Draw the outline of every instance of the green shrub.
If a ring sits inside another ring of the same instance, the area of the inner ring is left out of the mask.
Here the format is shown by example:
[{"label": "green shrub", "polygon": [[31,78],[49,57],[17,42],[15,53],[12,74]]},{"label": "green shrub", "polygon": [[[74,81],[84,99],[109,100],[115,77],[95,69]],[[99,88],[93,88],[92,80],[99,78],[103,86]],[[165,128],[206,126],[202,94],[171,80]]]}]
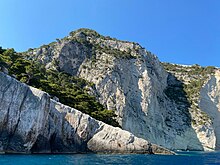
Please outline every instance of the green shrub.
[{"label": "green shrub", "polygon": [[49,93],[52,97],[55,96],[59,98],[60,102],[64,104],[77,109],[92,116],[93,117],[100,120],[104,122],[115,126],[119,126],[115,119],[115,113],[111,110],[106,110],[104,106],[99,103],[94,96],[91,96],[84,90],[85,86],[93,85],[95,84],[90,83],[83,79],[76,77],[70,75],[65,73],[59,72],[55,70],[46,70],[44,66],[40,63],[31,61],[25,59],[23,55],[15,52],[14,49],[10,49],[4,50],[0,49],[1,54],[0,55],[0,63],[4,63],[8,69],[10,74],[15,75],[18,80],[32,86],[40,89]]}]

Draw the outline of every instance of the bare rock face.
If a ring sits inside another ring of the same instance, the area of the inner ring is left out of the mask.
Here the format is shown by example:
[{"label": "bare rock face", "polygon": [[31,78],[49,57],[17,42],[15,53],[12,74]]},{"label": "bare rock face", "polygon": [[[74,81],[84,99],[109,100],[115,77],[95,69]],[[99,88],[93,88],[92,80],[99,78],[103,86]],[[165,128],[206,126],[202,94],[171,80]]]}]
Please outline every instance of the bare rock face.
[{"label": "bare rock face", "polygon": [[0,73],[0,152],[13,153],[81,153],[90,152],[113,153],[148,153],[169,154],[173,154],[172,152],[156,145],[152,145],[147,141],[143,139],[135,137],[134,135],[126,131],[108,125],[102,122],[98,121],[87,115],[82,113],[77,110],[64,105],[51,99],[48,94],[37,89],[26,85],[1,72]]},{"label": "bare rock face", "polygon": [[[212,122],[212,129],[214,130],[206,129],[206,131],[210,133],[212,130],[214,133],[214,137],[209,139],[211,140],[214,139],[214,141],[212,144],[214,149],[219,150],[220,148],[220,70],[216,70],[215,74],[211,76],[210,77],[208,81],[206,83],[201,90],[200,97],[200,108],[211,118]],[[203,125],[203,130],[205,126],[206,125]]]},{"label": "bare rock face", "polygon": [[[187,75],[187,67],[184,72],[178,71],[169,73],[165,70],[159,61],[156,56],[147,51],[138,44],[133,42],[121,41],[108,37],[101,36],[96,31],[85,29],[81,29],[71,33],[71,35],[60,40],[59,42],[44,46],[25,53],[29,59],[37,60],[45,64],[47,68],[51,68],[66,72],[72,75],[83,78],[94,84],[94,89],[89,90],[89,93],[95,95],[98,100],[109,109],[114,110],[117,115],[117,120],[123,129],[133,133],[136,136],[170,149],[191,150],[215,150],[215,145],[216,137],[212,122],[208,115],[206,122],[201,122],[205,116],[204,111],[199,108],[196,102],[190,102],[187,94],[184,90],[184,86],[191,81]],[[88,144],[96,144],[95,140]],[[195,94],[200,96],[200,90]],[[193,111],[192,104],[196,107]],[[181,78],[186,80],[179,80]]]}]

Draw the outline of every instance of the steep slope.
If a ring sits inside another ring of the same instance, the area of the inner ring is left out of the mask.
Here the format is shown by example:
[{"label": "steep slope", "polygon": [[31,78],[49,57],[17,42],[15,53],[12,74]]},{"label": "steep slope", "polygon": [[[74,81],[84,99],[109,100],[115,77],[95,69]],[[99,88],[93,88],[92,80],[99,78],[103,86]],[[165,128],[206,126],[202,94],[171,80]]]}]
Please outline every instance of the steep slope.
[{"label": "steep slope", "polygon": [[114,118],[116,116],[113,110],[106,110],[106,108],[97,101],[95,97],[88,94],[87,91],[95,85],[81,78],[74,76],[72,76],[66,73],[51,69],[45,69],[45,66],[36,61],[26,60],[22,54],[16,52],[12,49],[3,49],[2,50],[0,46],[0,61],[0,70],[16,78],[16,79],[29,85],[47,92],[56,100],[61,102],[61,103],[72,107],[97,119],[113,126],[120,126]]},{"label": "steep slope", "polygon": [[216,70],[214,74],[210,76],[206,82],[203,86],[201,90],[200,95],[199,105],[200,109],[206,113],[210,118],[212,122],[212,126],[214,130],[216,140],[214,144],[215,145],[215,149],[218,150],[220,149],[220,108],[220,69]]},{"label": "steep slope", "polygon": [[[99,35],[96,31],[85,29],[80,29],[77,31],[71,32],[69,36],[48,45],[35,49],[31,49],[24,53],[28,59],[39,61],[48,68],[56,69],[85,79],[94,84],[94,88],[90,89],[89,93],[95,95],[98,100],[109,109],[114,110],[117,115],[117,120],[123,129],[130,131],[137,136],[148,140],[159,145],[172,149],[195,150],[201,150],[209,148],[213,149],[213,129],[210,134],[203,130],[204,136],[210,137],[211,141],[204,139],[204,142],[198,135],[195,129],[191,124],[193,120],[190,110],[190,103],[184,90],[182,82],[176,78],[173,74],[167,73],[163,68],[156,56],[147,51],[138,44],[125,41],[121,41]],[[177,100],[173,100],[172,95],[175,99],[175,92],[180,94]]]},{"label": "steep slope", "polygon": [[[199,140],[203,146],[205,150],[217,150],[219,148],[215,146],[220,142],[216,141],[217,136],[216,132],[220,132],[217,130],[219,129],[216,125],[218,116],[213,116],[214,112],[215,113],[219,111],[215,108],[219,104],[210,99],[211,95],[210,93],[214,92],[215,97],[217,98],[219,94],[218,91],[211,91],[214,89],[218,89],[218,86],[216,82],[218,76],[216,76],[219,71],[218,69],[210,66],[208,67],[202,67],[198,65],[186,66],[188,65],[180,65],[165,63],[163,64],[167,71],[171,74],[182,83],[182,91],[184,91],[187,97],[188,103],[189,103],[188,107],[189,113],[191,117],[191,124]],[[178,99],[181,98],[180,93],[176,91],[175,86],[171,87],[170,99],[175,102],[179,102]],[[185,105],[183,101],[180,105],[181,106]],[[215,123],[213,126],[213,122]]]},{"label": "steep slope", "polygon": [[132,134],[119,128],[113,127],[96,120],[87,115],[82,113],[77,110],[61,104],[51,99],[48,94],[37,89],[26,85],[0,72],[0,100],[1,98],[0,107],[0,152],[14,153],[12,152],[21,153],[73,153],[92,152],[125,153],[148,153],[173,154],[173,153],[163,148],[153,144],[151,145],[145,140],[136,137]]}]

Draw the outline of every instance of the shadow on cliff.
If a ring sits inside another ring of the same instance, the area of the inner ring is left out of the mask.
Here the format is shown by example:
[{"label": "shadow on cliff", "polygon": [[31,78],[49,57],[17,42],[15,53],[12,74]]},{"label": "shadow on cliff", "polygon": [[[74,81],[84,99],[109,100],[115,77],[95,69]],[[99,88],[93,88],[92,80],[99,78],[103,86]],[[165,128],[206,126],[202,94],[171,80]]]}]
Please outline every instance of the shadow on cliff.
[{"label": "shadow on cliff", "polygon": [[[88,124],[86,128],[81,126],[84,132],[81,131],[82,135],[80,137],[77,131],[78,128],[73,127],[65,117],[66,117],[67,112],[71,111],[71,107],[64,106],[66,111],[61,112],[56,109],[57,103],[51,99],[47,94],[43,94],[42,98],[40,98],[33,93],[29,88],[28,91],[28,95],[23,101],[21,113],[28,113],[28,111],[32,109],[36,109],[36,113],[32,116],[31,120],[23,116],[25,114],[20,114],[18,122],[16,124],[15,128],[12,129],[9,121],[3,121],[3,125],[0,131],[0,152],[13,153],[86,153],[93,152],[87,148],[87,143],[92,137],[91,133],[86,129],[91,129]],[[40,115],[44,115],[48,117],[41,118]],[[41,124],[41,123],[45,123],[42,127],[38,128]],[[29,130],[22,130],[22,128],[29,128]],[[76,116],[76,121],[80,122],[80,121]],[[14,109],[14,111],[19,111],[19,109]],[[11,112],[13,116],[13,114],[18,112]],[[10,112],[7,117],[10,118]],[[74,120],[74,115],[71,119]],[[45,119],[47,121],[41,121]],[[33,123],[33,121],[39,123]],[[13,111],[12,109],[9,111]],[[23,125],[23,127],[19,125]],[[32,103],[35,102],[35,104]]]},{"label": "shadow on cliff", "polygon": [[[24,136],[17,133],[12,134],[5,130],[0,132],[0,142],[0,152],[11,153],[29,153],[27,154],[34,153],[53,153],[51,154],[60,153],[93,153],[92,151],[87,148],[87,141],[84,141],[76,134],[73,135],[74,137],[67,139],[63,139],[54,133],[51,136],[47,137],[43,136],[45,135],[38,135],[37,138],[36,142],[34,144],[30,149],[25,146],[26,143],[31,142],[27,140],[24,140]],[[34,132],[31,133],[35,134]]]},{"label": "shadow on cliff", "polygon": [[[92,151],[88,149],[87,144],[87,142],[93,137],[90,134],[89,130],[87,130],[89,126],[89,123],[86,128],[81,136],[80,137],[77,131],[81,126],[82,125],[78,125],[78,127],[73,127],[69,121],[65,118],[67,113],[72,109],[70,107],[66,107],[65,111],[61,112],[56,109],[56,103],[52,106],[52,108],[50,104],[50,110],[48,122],[47,124],[48,128],[44,128],[50,130],[49,137],[45,137],[44,135],[39,135],[35,143],[31,149],[32,154],[33,153],[37,153],[40,151],[48,151],[51,153],[91,153]],[[76,116],[73,119],[75,118],[79,123],[77,124],[80,124],[81,117],[79,120]]]},{"label": "shadow on cliff", "polygon": [[[190,129],[193,137],[187,137],[183,143],[189,142],[185,147],[178,149],[195,150],[201,150],[203,149],[202,145],[198,139],[196,134],[191,125],[192,119],[189,110],[190,104],[184,91],[182,82],[179,81],[170,73],[167,80],[169,85],[165,91],[161,91],[157,89],[157,85],[152,82],[152,91],[153,94],[150,101],[142,97],[147,97],[139,87],[139,79],[143,77],[140,74],[141,71],[136,69],[138,68],[135,63],[135,59],[133,60],[121,59],[120,63],[127,63],[128,68],[120,68],[121,66],[116,64],[117,76],[120,76],[118,83],[125,93],[126,90],[122,84],[128,84],[134,89],[129,89],[125,94],[125,105],[126,105],[123,109],[122,124],[122,128],[131,132],[138,137],[140,137],[159,145],[173,149],[178,147],[179,139],[178,141],[177,136],[181,137],[184,139],[186,135],[183,134]],[[160,80],[160,73],[156,72],[153,68],[155,67],[154,64],[147,64],[149,63],[147,59],[145,59],[146,65],[148,69],[148,76],[156,79]],[[123,79],[122,75],[127,71],[131,73],[129,78]],[[194,139],[193,143],[197,143],[195,148],[195,144],[191,144],[189,139]],[[146,104],[146,109],[143,109],[143,104]],[[167,102],[171,102],[168,106]],[[171,135],[173,132],[175,136]],[[141,101],[145,101],[144,103]]]},{"label": "shadow on cliff", "polygon": [[[169,128],[169,126],[172,128],[176,128],[177,132],[177,135],[184,138],[185,137],[187,141],[185,142],[187,146],[186,150],[203,150],[203,148],[202,144],[199,140],[195,131],[192,127],[191,123],[194,122],[191,120],[193,120],[189,111],[191,106],[191,104],[188,99],[187,94],[184,90],[184,84],[180,81],[172,74],[168,72],[167,83],[167,87],[164,91],[165,94],[169,99],[175,106],[169,113],[166,117],[165,119],[165,123]],[[185,135],[184,136],[184,132],[188,130],[192,133]]]},{"label": "shadow on cliff", "polygon": [[[144,78],[139,74],[143,72],[144,72],[145,67],[139,67],[142,69],[138,70],[138,67],[136,63],[138,59],[127,59],[121,58],[123,59],[118,59],[115,64],[114,69],[112,73],[112,77],[116,77],[117,82],[115,82],[121,89],[125,98],[125,102],[124,105],[125,105],[120,113],[122,120],[122,129],[126,130],[132,133],[136,136],[147,140],[152,142],[153,143],[158,144],[156,140],[155,141],[157,134],[160,130],[152,130],[151,126],[149,125],[151,124],[153,119],[152,116],[155,116],[153,112],[147,110],[147,108],[143,110],[141,103],[144,99],[145,95],[141,89],[139,89],[139,79]],[[150,69],[153,68],[149,66],[147,75],[148,74],[152,74],[153,76],[153,70]],[[143,104],[148,104],[147,99],[145,103],[144,101]],[[161,118],[160,117],[158,122],[162,123],[161,122]],[[115,93],[117,92],[115,91],[111,91]],[[125,65],[120,65],[122,64],[127,64]],[[156,116],[156,118],[158,117],[160,116]]]},{"label": "shadow on cliff", "polygon": [[[22,135],[16,132],[13,134],[6,130],[4,130],[0,132],[0,152],[11,153],[28,153],[26,154],[35,153],[53,153],[51,154],[60,153],[93,153],[92,151],[87,148],[87,142],[89,141],[84,141],[76,134],[72,135],[75,137],[64,139],[58,135],[57,135],[55,131],[51,136],[47,137],[43,135],[38,135],[36,140],[31,148],[26,147],[25,144],[31,142],[31,139],[27,140],[24,139],[24,135]],[[31,132],[32,134],[36,134],[36,132]],[[69,121],[64,121],[67,122]]]},{"label": "shadow on cliff", "polygon": [[[214,130],[216,138],[216,142],[215,147],[216,150],[220,150],[220,126],[219,122],[220,120],[220,115],[219,108],[218,108],[216,103],[211,100],[210,95],[209,97],[208,92],[210,92],[218,86],[216,82],[217,82],[216,78],[213,76],[212,77],[205,86],[205,87],[202,88],[201,93],[200,107],[202,111],[206,112],[212,119]],[[217,101],[220,99],[217,97],[214,99]],[[208,107],[209,108],[204,108],[204,107]]]},{"label": "shadow on cliff", "polygon": [[64,45],[61,50],[58,59],[56,60],[60,62],[56,64],[59,70],[63,71],[70,74],[74,76],[77,74],[79,68],[83,62],[86,58],[91,58],[92,54],[92,45],[87,42],[71,41],[68,43]]},{"label": "shadow on cliff", "polygon": [[11,153],[26,153],[26,150],[24,146],[25,143],[23,139],[19,134],[10,132],[8,130],[4,129],[0,131],[0,152]]}]

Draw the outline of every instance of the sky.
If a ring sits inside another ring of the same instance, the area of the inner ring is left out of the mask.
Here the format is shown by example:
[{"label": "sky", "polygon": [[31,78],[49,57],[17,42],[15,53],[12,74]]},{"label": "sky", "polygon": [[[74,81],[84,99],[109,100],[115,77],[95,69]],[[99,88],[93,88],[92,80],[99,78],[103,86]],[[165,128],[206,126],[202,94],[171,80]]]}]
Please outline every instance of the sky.
[{"label": "sky", "polygon": [[23,51],[43,45],[54,41],[58,38],[62,38],[68,35],[72,31],[82,28],[89,28],[95,30],[100,34],[113,37],[122,40],[138,42],[149,51],[157,55],[160,61],[181,64],[198,64],[204,66],[215,66],[220,67],[220,0],[0,0],[0,45],[4,48],[13,48],[18,52]]}]

